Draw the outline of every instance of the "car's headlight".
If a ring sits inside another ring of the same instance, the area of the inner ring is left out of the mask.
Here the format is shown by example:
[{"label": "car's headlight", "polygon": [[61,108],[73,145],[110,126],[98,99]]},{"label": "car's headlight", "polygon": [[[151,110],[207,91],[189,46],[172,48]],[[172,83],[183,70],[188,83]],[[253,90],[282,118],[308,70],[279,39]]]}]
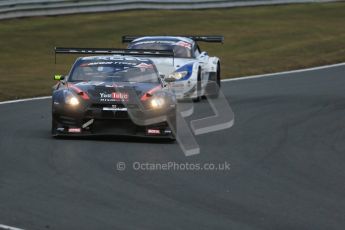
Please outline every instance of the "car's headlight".
[{"label": "car's headlight", "polygon": [[162,108],[164,106],[165,102],[164,98],[156,97],[158,98],[152,98],[150,104],[151,102],[151,107],[155,109],[160,108]]},{"label": "car's headlight", "polygon": [[77,96],[76,97],[73,93],[69,92],[66,92],[65,97],[65,103],[72,106],[76,106],[80,104],[80,102]]},{"label": "car's headlight", "polygon": [[77,98],[74,96],[71,97],[66,100],[66,103],[70,105],[75,106],[79,105],[80,102],[79,102],[78,98]]},{"label": "car's headlight", "polygon": [[168,77],[172,78],[176,78],[174,79],[178,80],[184,77],[188,74],[188,71],[182,71],[180,72],[175,72],[173,73]]}]

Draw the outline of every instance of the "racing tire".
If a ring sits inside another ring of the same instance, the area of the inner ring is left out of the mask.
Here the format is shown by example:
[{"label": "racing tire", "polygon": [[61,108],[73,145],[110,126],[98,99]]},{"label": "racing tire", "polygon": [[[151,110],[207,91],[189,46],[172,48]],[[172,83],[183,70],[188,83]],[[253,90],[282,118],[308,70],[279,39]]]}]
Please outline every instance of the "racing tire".
[{"label": "racing tire", "polygon": [[58,125],[58,124],[54,117],[52,115],[52,123],[51,130],[51,134],[53,137],[57,137],[58,135],[56,130]]},{"label": "racing tire", "polygon": [[200,96],[201,92],[201,72],[199,68],[197,79],[196,90],[196,94],[197,94],[196,98],[193,98],[193,102],[199,102],[201,99],[201,94]]},{"label": "racing tire", "polygon": [[211,82],[210,81],[207,87],[207,96],[211,98],[218,98],[221,85],[221,71],[220,64],[218,61],[217,67],[217,71],[214,73],[210,74],[210,78]]},{"label": "racing tire", "polygon": [[169,125],[172,132],[171,136],[169,137],[169,141],[173,142],[176,141],[177,129],[177,117],[176,112],[177,112],[175,108],[170,114],[169,119],[168,125]]}]

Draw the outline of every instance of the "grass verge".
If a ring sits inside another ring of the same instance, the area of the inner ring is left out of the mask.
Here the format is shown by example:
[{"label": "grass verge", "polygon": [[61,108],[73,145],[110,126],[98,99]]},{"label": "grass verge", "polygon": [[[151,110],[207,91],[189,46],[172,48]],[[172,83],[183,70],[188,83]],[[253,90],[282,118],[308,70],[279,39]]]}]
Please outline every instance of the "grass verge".
[{"label": "grass verge", "polygon": [[220,56],[222,63],[222,77],[237,77],[249,75],[275,72],[334,63],[345,61],[345,2],[321,4],[305,4],[205,10],[166,10],[162,11],[154,10],[130,11],[62,16],[15,19],[0,21],[0,100],[4,100],[45,95],[49,95],[53,84],[52,76],[56,73],[67,73],[75,57],[59,57],[57,66],[54,63],[53,46],[94,47],[124,47],[120,41],[120,37],[125,34],[223,34],[225,38],[225,44],[201,44],[202,48],[208,51],[210,55]]}]

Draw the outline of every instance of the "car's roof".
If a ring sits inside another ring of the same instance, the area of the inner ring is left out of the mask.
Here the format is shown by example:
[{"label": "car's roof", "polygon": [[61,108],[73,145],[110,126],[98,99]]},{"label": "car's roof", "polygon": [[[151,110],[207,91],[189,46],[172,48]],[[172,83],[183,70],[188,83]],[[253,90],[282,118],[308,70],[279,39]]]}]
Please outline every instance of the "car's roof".
[{"label": "car's roof", "polygon": [[90,61],[88,60],[95,61],[103,61],[101,60],[108,61],[110,60],[115,61],[132,61],[140,63],[141,62],[153,63],[150,59],[146,58],[130,56],[126,55],[103,55],[101,56],[93,56],[81,57],[80,60],[85,61]]},{"label": "car's roof", "polygon": [[144,41],[177,41],[175,42],[182,41],[187,42],[193,44],[194,42],[195,41],[191,39],[186,37],[172,36],[143,36],[145,37],[141,37],[134,40],[131,42],[134,43]]}]

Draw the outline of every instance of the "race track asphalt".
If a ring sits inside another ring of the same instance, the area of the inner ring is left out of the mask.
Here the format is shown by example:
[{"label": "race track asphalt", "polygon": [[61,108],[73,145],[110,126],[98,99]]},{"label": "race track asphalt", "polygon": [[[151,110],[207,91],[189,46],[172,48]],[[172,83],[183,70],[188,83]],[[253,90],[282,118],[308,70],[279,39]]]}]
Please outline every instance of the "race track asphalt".
[{"label": "race track asphalt", "polygon": [[[201,149],[201,154],[186,157],[176,143],[162,143],[144,140],[116,138],[99,139],[53,139],[50,135],[50,99],[0,105],[0,224],[26,229],[202,229],[232,229],[251,230],[255,229],[290,230],[322,230],[345,229],[345,65],[331,68],[253,79],[224,82],[222,88],[235,115],[235,123],[232,128],[217,132],[196,136]],[[149,163],[202,164],[207,163],[216,164],[225,162],[231,165],[231,170],[205,170],[201,171],[185,170],[136,170],[131,167],[134,162]],[[120,162],[127,164],[124,171],[117,170],[116,166]],[[208,107],[207,101],[202,101],[200,114]]]}]

